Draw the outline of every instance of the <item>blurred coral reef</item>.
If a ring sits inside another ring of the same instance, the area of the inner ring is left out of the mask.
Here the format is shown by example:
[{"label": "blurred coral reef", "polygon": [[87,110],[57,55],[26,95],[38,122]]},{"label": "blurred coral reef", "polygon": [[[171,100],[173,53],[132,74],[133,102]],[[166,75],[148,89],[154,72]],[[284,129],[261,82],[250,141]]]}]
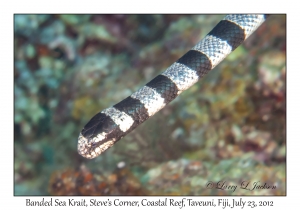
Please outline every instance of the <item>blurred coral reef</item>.
[{"label": "blurred coral reef", "polygon": [[[14,15],[14,100],[14,165],[15,195],[286,195],[286,15],[272,15],[249,39],[218,66],[195,85],[178,97],[158,114],[147,121],[98,158],[91,160],[84,159],[77,152],[77,139],[80,131],[91,117],[103,109],[113,105],[126,97],[164,70],[198,42],[222,19],[223,15],[46,15]],[[245,180],[276,185],[276,189],[243,190],[239,188],[235,191],[207,188],[207,183],[223,181],[232,185],[238,185]]]}]

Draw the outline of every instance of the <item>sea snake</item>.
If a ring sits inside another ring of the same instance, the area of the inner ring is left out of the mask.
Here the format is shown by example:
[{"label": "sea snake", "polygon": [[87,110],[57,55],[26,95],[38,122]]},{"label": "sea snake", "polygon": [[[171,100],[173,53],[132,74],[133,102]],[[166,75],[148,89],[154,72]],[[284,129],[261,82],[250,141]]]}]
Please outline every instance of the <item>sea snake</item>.
[{"label": "sea snake", "polygon": [[84,157],[90,159],[95,158],[114,145],[119,140],[146,120],[164,107],[173,100],[181,93],[190,87],[217,65],[255,31],[266,19],[268,15],[246,14],[234,14],[227,15],[198,43],[189,51],[180,58],[163,72],[137,91],[117,104],[102,111],[94,116],[84,127],[80,133],[78,139],[78,153]]}]

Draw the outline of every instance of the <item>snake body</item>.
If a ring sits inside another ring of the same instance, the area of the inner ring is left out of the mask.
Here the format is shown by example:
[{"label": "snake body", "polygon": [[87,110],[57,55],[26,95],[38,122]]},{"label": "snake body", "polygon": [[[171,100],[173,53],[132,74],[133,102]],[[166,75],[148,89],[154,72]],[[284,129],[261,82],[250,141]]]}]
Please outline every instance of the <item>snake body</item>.
[{"label": "snake body", "polygon": [[181,93],[190,87],[217,65],[229,54],[234,50],[258,28],[266,19],[267,15],[245,14],[240,15],[236,14],[232,15],[228,15],[222,20],[198,43],[193,48],[180,58],[162,73],[149,82],[143,87],[125,99],[115,105],[104,110],[97,114],[87,123],[79,134],[78,143],[78,150],[79,154],[86,158],[91,159],[98,156],[112,146],[119,140],[146,120],[164,107],[173,100]]}]

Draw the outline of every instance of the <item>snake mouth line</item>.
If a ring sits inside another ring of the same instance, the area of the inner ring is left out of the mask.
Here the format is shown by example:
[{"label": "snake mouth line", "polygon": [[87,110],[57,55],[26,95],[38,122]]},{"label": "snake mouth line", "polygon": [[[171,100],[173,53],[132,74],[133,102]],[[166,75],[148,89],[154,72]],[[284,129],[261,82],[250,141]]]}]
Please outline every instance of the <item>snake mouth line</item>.
[{"label": "snake mouth line", "polygon": [[116,141],[116,139],[107,140],[103,141],[103,143],[100,142],[100,144],[98,143],[96,147],[95,145],[94,147],[93,142],[90,141],[80,133],[79,137],[78,138],[78,153],[82,156],[88,159],[92,159],[98,156],[112,146],[113,146]]}]

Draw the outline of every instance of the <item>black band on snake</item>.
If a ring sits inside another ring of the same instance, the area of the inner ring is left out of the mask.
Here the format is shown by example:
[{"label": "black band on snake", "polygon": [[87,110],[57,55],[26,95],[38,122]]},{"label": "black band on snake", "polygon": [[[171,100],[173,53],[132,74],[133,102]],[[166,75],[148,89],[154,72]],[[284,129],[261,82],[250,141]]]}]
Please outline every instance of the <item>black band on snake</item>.
[{"label": "black band on snake", "polygon": [[197,44],[162,73],[156,77],[139,90],[117,104],[102,111],[94,116],[84,127],[80,133],[78,140],[78,150],[79,154],[86,158],[92,159],[98,156],[112,146],[119,140],[146,120],[164,107],[173,100],[181,93],[190,87],[211,70],[242,43],[246,39],[265,21],[267,15],[245,14],[240,15],[236,14],[232,15],[228,15],[215,26],[212,31],[208,34]]}]

